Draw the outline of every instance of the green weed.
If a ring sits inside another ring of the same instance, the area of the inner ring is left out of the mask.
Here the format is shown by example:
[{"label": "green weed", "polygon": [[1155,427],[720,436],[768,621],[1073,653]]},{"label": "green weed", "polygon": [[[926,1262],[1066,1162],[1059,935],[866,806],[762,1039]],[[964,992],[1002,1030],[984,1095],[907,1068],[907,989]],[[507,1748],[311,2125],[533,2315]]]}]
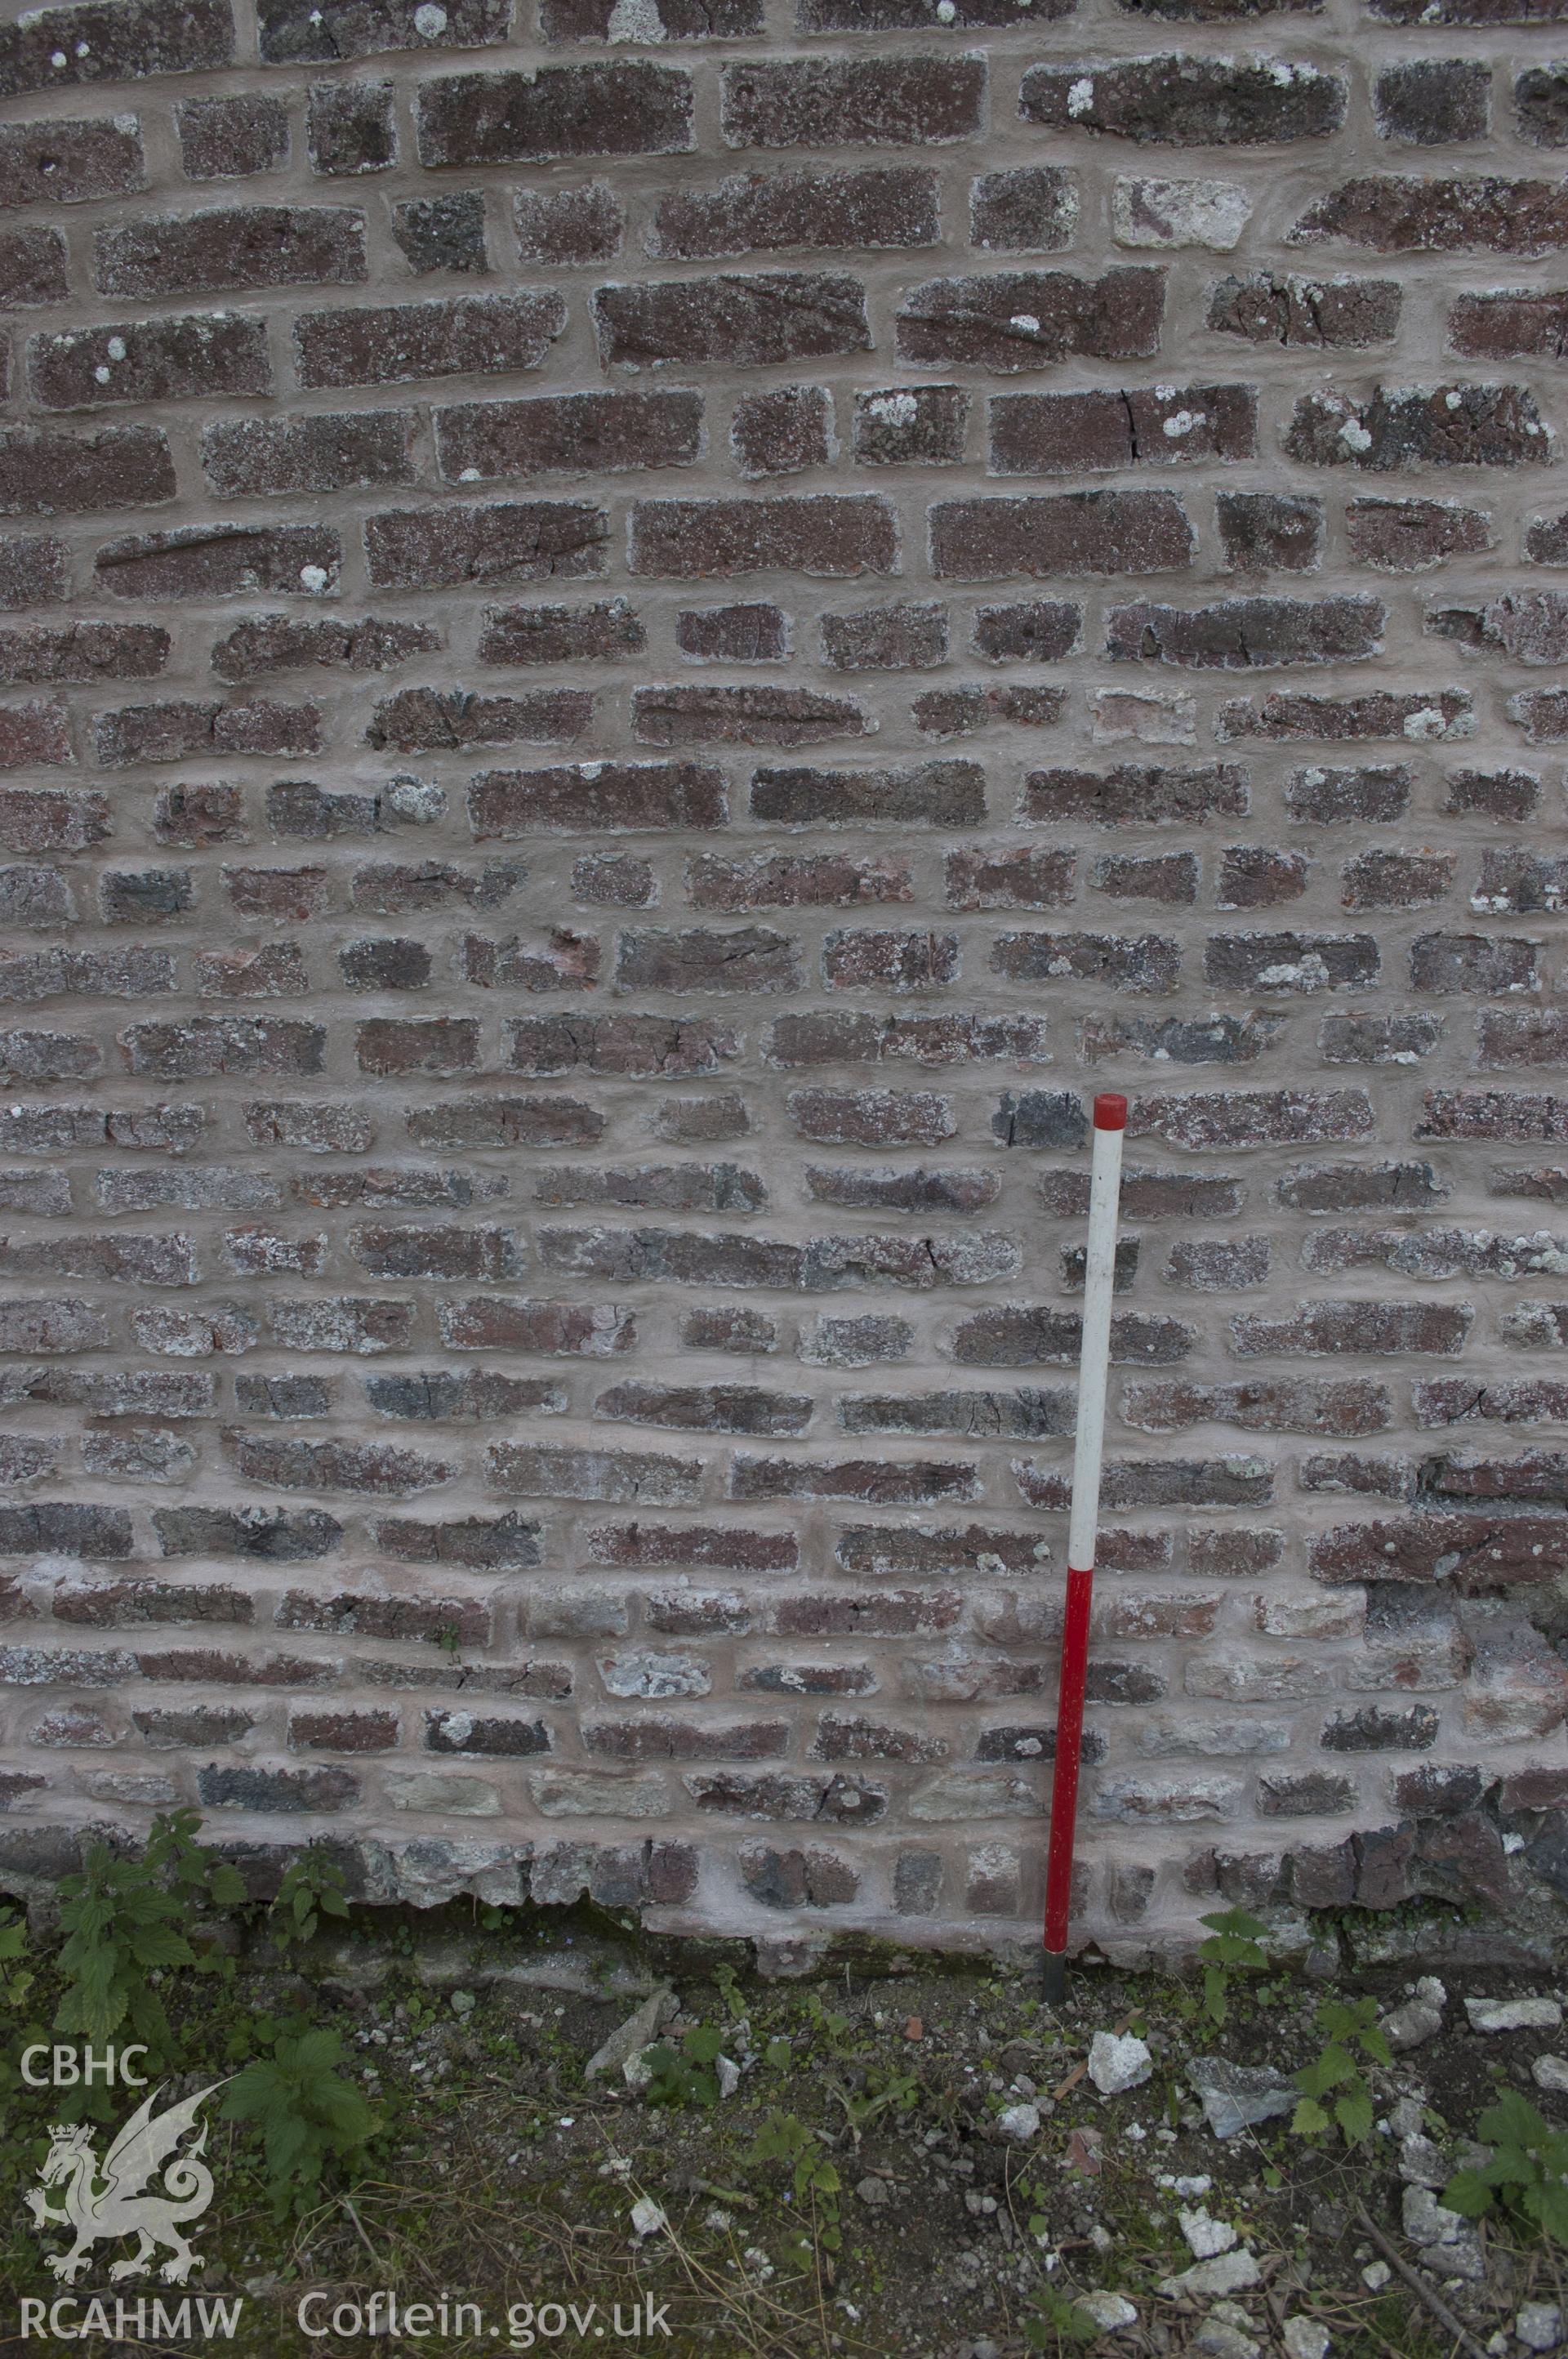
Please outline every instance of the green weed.
[{"label": "green weed", "polygon": [[[1377,2002],[1370,1998],[1347,2003],[1327,1997],[1316,2007],[1314,2018],[1326,2041],[1318,2058],[1292,2075],[1302,2093],[1291,2125],[1299,2134],[1311,2137],[1324,2136],[1336,2125],[1346,2145],[1360,2145],[1370,2134],[1374,2116],[1373,2100],[1357,2055],[1387,2066],[1392,2059],[1386,2039],[1376,2025]],[[1332,2107],[1325,2103],[1333,2094]]]},{"label": "green weed", "polygon": [[1478,2118],[1477,2136],[1495,2148],[1491,2160],[1483,2167],[1461,2169],[1451,2180],[1440,2199],[1447,2208],[1471,2219],[1480,2218],[1498,2204],[1559,2243],[1568,2243],[1568,2133],[1554,2131],[1525,2097],[1509,2089]]}]

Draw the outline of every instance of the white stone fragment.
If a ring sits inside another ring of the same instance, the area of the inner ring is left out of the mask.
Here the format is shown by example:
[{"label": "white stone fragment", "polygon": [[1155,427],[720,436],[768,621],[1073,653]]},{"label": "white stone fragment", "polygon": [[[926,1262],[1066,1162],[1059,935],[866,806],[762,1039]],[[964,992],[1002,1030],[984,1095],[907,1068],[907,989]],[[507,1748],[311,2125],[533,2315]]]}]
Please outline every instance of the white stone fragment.
[{"label": "white stone fragment", "polygon": [[1039,2135],[1042,2118],[1037,2107],[1032,2104],[1022,2103],[1007,2108],[997,2118],[997,2129],[1003,2137],[1015,2144],[1027,2144]]},{"label": "white stone fragment", "polygon": [[1137,2323],[1139,2313],[1134,2303],[1119,2293],[1103,2289],[1095,2289],[1076,2297],[1076,2303],[1104,2332],[1116,2332]]},{"label": "white stone fragment", "polygon": [[1522,2306],[1514,2321],[1514,2331],[1519,2341],[1535,2353],[1549,2353],[1557,2349],[1563,2339],[1563,2315],[1560,2305],[1534,2300]]},{"label": "white stone fragment", "polygon": [[1131,2035],[1120,2036],[1102,2030],[1096,2033],[1091,2043],[1087,2070],[1090,2080],[1102,2095],[1114,2095],[1139,2085],[1152,2076],[1152,2054],[1144,2041]]},{"label": "white stone fragment", "polygon": [[1177,2217],[1184,2237],[1198,2260],[1207,2260],[1234,2249],[1239,2241],[1238,2232],[1229,2223],[1217,2219],[1204,2208],[1182,2209]]},{"label": "white stone fragment", "polygon": [[1260,2281],[1260,2267],[1251,2252],[1242,2248],[1197,2264],[1176,2276],[1161,2282],[1160,2293],[1174,2299],[1189,2295],[1219,2296],[1248,2288]]},{"label": "white stone fragment", "polygon": [[1530,1997],[1506,2000],[1465,1997],[1465,2006],[1472,2030],[1489,2034],[1559,2028],[1563,2021],[1562,2006],[1550,1998]]}]

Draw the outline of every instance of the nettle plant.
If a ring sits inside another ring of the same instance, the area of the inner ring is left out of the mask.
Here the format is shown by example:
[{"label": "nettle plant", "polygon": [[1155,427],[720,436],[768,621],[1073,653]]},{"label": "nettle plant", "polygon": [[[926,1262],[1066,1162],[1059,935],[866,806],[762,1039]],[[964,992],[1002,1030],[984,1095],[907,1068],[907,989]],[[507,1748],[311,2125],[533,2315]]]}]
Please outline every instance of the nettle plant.
[{"label": "nettle plant", "polygon": [[1476,2136],[1494,2148],[1490,2160],[1483,2166],[1462,2169],[1450,2181],[1440,2199],[1448,2209],[1475,2220],[1498,2208],[1557,2242],[1568,2245],[1568,2133],[1553,2130],[1531,2104],[1517,2092],[1502,2092],[1497,2103],[1480,2115]]},{"label": "nettle plant", "polygon": [[[229,1921],[248,1912],[246,1889],[235,1868],[200,1843],[199,1814],[183,1809],[156,1819],[140,1857],[117,1854],[102,1842],[90,1846],[81,1871],[60,1884],[60,1923],[65,1936],[54,1962],[62,1984],[53,2027],[100,2049],[128,2033],[147,2049],[146,2063],[153,2074],[191,2069],[211,2061],[189,2052],[220,2022],[211,2008],[194,2009],[177,2026],[166,2004],[188,1973],[232,1983],[236,1970],[227,1940]],[[322,2177],[333,2163],[353,2165],[374,2129],[374,2114],[359,2089],[339,2073],[344,2052],[337,2033],[314,2027],[301,2010],[286,2018],[243,2012],[229,2020],[222,2060],[233,2066],[220,2109],[222,2117],[254,2130],[275,2212],[280,2219],[317,2200]],[[277,1948],[311,1938],[321,1916],[347,1918],[341,1876],[321,1854],[307,1851],[290,1864],[266,1919]],[[80,2086],[49,2093],[56,2114],[106,2118],[114,2101],[103,2088]],[[0,1960],[15,1961],[25,1948],[25,1928],[9,1918],[0,1928]],[[19,2005],[27,1985],[8,1974],[7,1996]]]}]

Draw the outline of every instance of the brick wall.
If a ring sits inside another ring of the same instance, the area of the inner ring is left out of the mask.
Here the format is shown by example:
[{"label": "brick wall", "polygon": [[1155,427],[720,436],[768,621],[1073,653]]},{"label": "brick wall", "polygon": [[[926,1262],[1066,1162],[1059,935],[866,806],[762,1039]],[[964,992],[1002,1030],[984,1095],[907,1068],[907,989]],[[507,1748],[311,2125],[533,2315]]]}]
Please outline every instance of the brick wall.
[{"label": "brick wall", "polygon": [[1005,1940],[1037,1913],[1087,1179],[1086,1100],[1106,1082],[1134,1095],[1082,1854],[1083,1924],[1134,1947],[1232,1897],[1504,1899],[1568,1788],[1556,1603],[1568,1561],[1568,1021],[1561,998],[1568,492],[1558,488],[1568,321],[1566,0],[102,0],[0,27],[0,742],[3,1718],[7,1873],[180,1798],[246,1843],[342,1837],[371,1891],[644,1902],[663,1922]]}]

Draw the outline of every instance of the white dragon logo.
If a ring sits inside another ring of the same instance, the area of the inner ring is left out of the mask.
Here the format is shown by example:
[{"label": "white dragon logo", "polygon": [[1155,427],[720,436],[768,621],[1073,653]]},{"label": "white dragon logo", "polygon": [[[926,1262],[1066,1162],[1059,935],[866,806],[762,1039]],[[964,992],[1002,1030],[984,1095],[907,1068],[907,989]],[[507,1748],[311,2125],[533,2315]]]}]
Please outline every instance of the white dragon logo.
[{"label": "white dragon logo", "polygon": [[[45,2189],[63,2186],[62,2209],[54,2210],[39,2188],[29,2190],[25,2200],[37,2227],[73,2230],[76,2241],[69,2254],[49,2256],[46,2265],[57,2278],[70,2284],[88,2264],[94,2243],[134,2235],[140,2239],[137,2252],[109,2268],[111,2280],[149,2274],[158,2247],[168,2245],[172,2256],[159,2272],[164,2282],[181,2284],[204,2263],[182,2234],[182,2224],[199,2219],[212,2199],[215,2182],[200,2158],[208,2136],[204,2122],[195,2144],[183,2157],[174,2153],[181,2139],[195,2126],[199,2109],[222,2082],[217,2082],[156,2116],[152,2113],[159,2093],[155,2087],[119,2133],[100,2167],[90,2125],[57,2125],[50,2128],[50,2147],[39,2174]],[[162,2165],[164,2194],[141,2192]]]}]

